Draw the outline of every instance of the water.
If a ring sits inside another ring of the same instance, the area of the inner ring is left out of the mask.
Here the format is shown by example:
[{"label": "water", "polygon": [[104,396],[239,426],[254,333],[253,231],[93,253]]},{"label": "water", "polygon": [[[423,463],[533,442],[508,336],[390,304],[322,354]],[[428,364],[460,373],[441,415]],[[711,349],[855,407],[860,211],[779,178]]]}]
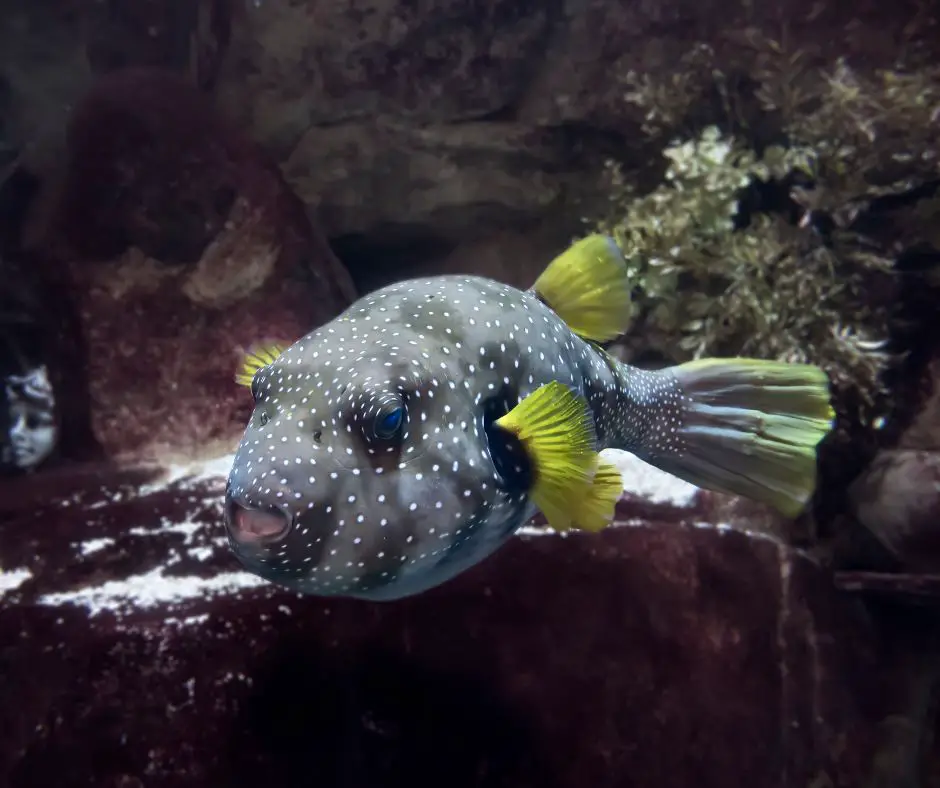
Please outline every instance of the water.
[{"label": "water", "polygon": [[[0,24],[0,670],[0,786],[385,786],[418,782],[462,786],[752,786],[760,788],[940,785],[935,738],[940,488],[940,308],[940,59],[937,8],[919,2],[834,4],[554,3],[259,2],[61,4],[7,0]],[[483,564],[430,593],[387,605],[298,597],[244,572],[228,550],[221,521],[225,477],[252,401],[231,379],[240,354],[255,341],[293,341],[375,287],[423,273],[479,273],[525,289],[568,242],[598,228],[617,237],[635,280],[633,328],[611,351],[628,362],[653,368],[704,355],[743,355],[818,363],[830,374],[839,421],[820,451],[818,491],[807,513],[790,522],[753,503],[697,489],[624,453],[615,455],[626,485],[614,526],[600,535],[554,533],[538,519]]]}]

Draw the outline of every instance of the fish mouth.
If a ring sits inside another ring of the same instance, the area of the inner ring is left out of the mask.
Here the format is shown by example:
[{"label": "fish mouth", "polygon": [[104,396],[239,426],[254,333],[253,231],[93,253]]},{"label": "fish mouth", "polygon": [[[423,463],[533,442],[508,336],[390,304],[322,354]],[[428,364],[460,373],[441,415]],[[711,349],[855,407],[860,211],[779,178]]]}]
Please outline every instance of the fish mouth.
[{"label": "fish mouth", "polygon": [[245,506],[231,499],[225,504],[225,524],[230,535],[237,543],[250,546],[264,545],[282,539],[290,530],[291,518],[277,508],[262,509]]}]

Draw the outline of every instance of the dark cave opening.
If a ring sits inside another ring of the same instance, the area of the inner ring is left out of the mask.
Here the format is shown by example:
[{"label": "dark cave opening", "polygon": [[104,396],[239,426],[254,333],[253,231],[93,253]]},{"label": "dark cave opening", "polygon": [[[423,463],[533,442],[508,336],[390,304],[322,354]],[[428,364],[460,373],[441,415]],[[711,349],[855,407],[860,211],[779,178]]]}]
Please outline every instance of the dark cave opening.
[{"label": "dark cave opening", "polygon": [[388,226],[367,234],[359,233],[343,235],[329,239],[332,249],[347,268],[359,293],[364,294],[399,280],[436,272],[436,263],[457,248],[455,243],[422,227]]}]

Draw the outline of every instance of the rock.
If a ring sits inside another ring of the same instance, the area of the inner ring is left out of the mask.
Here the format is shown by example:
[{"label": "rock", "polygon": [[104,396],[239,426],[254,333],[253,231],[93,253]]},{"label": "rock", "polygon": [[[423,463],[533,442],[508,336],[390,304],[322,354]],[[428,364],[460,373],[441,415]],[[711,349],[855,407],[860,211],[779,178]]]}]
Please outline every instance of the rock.
[{"label": "rock", "polygon": [[[924,367],[924,383],[922,387],[925,393],[916,413],[912,414],[909,424],[897,441],[900,449],[940,452],[940,346],[935,344],[931,347],[934,357]],[[935,343],[940,343],[940,332],[935,329],[933,339]],[[934,303],[935,316],[940,319],[940,312]]]},{"label": "rock", "polygon": [[850,497],[856,517],[906,569],[933,571],[940,569],[940,535],[937,531],[937,523],[940,516],[940,451],[888,450],[880,453],[850,488]]},{"label": "rock", "polygon": [[66,381],[71,390],[89,389],[91,428],[104,456],[122,460],[151,460],[164,453],[197,455],[214,442],[230,443],[242,431],[250,400],[232,381],[239,353],[254,342],[277,338],[292,341],[336,314],[355,297],[350,278],[277,172],[255,145],[226,124],[185,80],[156,70],[126,70],[101,78],[74,111],[68,130],[68,155],[62,184],[46,183],[43,208],[33,213],[48,220],[31,226],[26,248],[36,258],[44,279],[66,290],[80,323],[84,379]]},{"label": "rock", "polygon": [[[90,75],[127,67],[156,66],[176,72],[204,91],[207,100],[270,155],[331,239],[361,243],[382,256],[391,239],[406,234],[417,247],[444,246],[444,257],[457,246],[483,244],[503,233],[552,231],[563,241],[582,230],[581,216],[599,217],[608,206],[608,190],[598,187],[601,166],[606,159],[624,160],[633,172],[659,171],[663,141],[642,134],[648,110],[630,99],[623,77],[631,71],[654,78],[674,74],[677,62],[702,44],[715,52],[715,62],[735,79],[760,72],[766,53],[741,38],[745,29],[779,35],[778,11],[745,3],[721,4],[674,0],[667,3],[541,3],[531,0],[482,3],[376,0],[357,4],[304,0],[295,3],[156,0],[80,4],[66,22],[40,29],[37,22],[57,15],[19,10],[17,25],[35,37],[17,61],[29,64],[23,71],[0,65],[0,78],[17,84],[9,147],[14,156],[38,128],[61,126],[62,107],[73,102]],[[793,0],[787,5],[788,35],[807,63],[833,62],[842,54],[868,69],[885,65],[898,54],[894,45],[917,10],[914,2],[889,7],[867,0],[852,7]],[[80,60],[58,93],[29,81],[35,61],[61,62],[62,52]],[[195,244],[199,231],[177,215],[173,222]],[[46,95],[57,96],[59,116],[46,106]],[[683,93],[666,78],[662,90]]]},{"label": "rock", "polygon": [[911,415],[910,423],[898,438],[894,447],[882,450],[849,488],[848,496],[852,512],[857,519],[890,554],[900,569],[908,572],[937,574],[940,570],[940,538],[936,525],[940,517],[940,358],[926,365],[927,393],[918,411]]},{"label": "rock", "polygon": [[4,53],[0,67],[0,182],[8,165],[36,142],[38,138],[57,131],[63,125],[69,105],[89,86],[92,75],[84,50],[82,4],[63,3],[58,0],[15,0],[4,5],[3,23],[0,27],[0,52]]},{"label": "rock", "polygon": [[[749,786],[753,788],[895,785],[916,766],[923,721],[901,693],[909,674],[856,600],[833,589],[830,574],[806,555],[769,538],[732,531],[713,519],[707,498],[621,453],[623,474],[639,481],[618,507],[618,525],[599,535],[558,535],[534,525],[473,571],[427,594],[396,603],[374,604],[298,597],[243,573],[227,550],[219,518],[228,457],[206,467],[173,468],[163,478],[116,475],[78,481],[75,495],[60,477],[58,498],[37,477],[20,490],[21,507],[0,514],[0,584],[1,726],[0,782],[11,787],[87,785],[295,785],[314,779],[321,785],[445,784],[451,786]],[[901,725],[914,734],[900,742],[890,733]]]},{"label": "rock", "polygon": [[230,3],[200,0],[111,0],[111,2],[89,4],[86,9],[87,60],[95,73],[104,73],[130,67],[154,67],[176,72],[189,78],[196,87],[205,88],[213,83],[228,40]]},{"label": "rock", "polygon": [[[544,65],[547,49],[566,24],[556,4],[500,1],[483,6],[449,2],[422,5],[380,0],[354,7],[338,3],[298,3],[289,10],[270,2],[241,7],[234,15],[229,50],[214,93],[221,106],[282,162],[288,180],[308,204],[317,205],[327,233],[334,237],[361,234],[378,239],[408,228],[453,244],[478,240],[483,233],[520,228],[556,216],[570,186],[585,179],[584,158],[597,163],[610,144],[582,153],[564,129],[542,128],[528,118],[517,122],[514,117]],[[569,232],[577,226],[576,215],[563,222]]]},{"label": "rock", "polygon": [[[222,107],[283,163],[288,179],[307,203],[317,205],[330,237],[363,234],[377,240],[404,227],[456,243],[478,240],[483,235],[540,223],[576,233],[581,215],[593,215],[607,197],[597,189],[600,164],[607,158],[628,161],[633,168],[658,167],[659,151],[646,148],[640,131],[647,110],[628,99],[623,77],[631,70],[650,76],[673,75],[677,61],[702,43],[716,51],[716,62],[735,75],[754,75],[762,66],[760,48],[738,42],[728,31],[749,28],[779,35],[778,9],[753,5],[675,0],[665,3],[544,3],[522,0],[475,3],[374,0],[358,4],[304,0],[287,5],[265,1],[234,6],[231,16],[231,36],[213,93]],[[808,0],[790,0],[785,11],[795,47],[806,49],[806,61],[848,56],[875,69],[897,55],[887,36],[867,36],[856,20],[865,18],[864,29],[899,31],[915,11],[866,2],[854,7],[820,6]],[[665,78],[663,90],[681,90]]]},{"label": "rock", "polygon": [[[266,2],[238,6],[234,13],[230,51],[218,88],[227,106],[240,107],[239,117],[260,139],[294,141],[310,126],[387,115],[410,117],[417,121],[448,123],[495,114],[515,104],[528,86],[551,37],[559,9],[534,0],[499,0],[485,4],[460,2],[410,3],[393,0],[374,0],[353,6],[340,2],[317,3],[303,0],[288,7]],[[286,123],[286,105],[291,103],[293,123]],[[259,100],[244,103],[249,95]]]},{"label": "rock", "polygon": [[228,41],[230,2],[198,2],[174,0],[111,0],[107,2],[62,3],[57,0],[12,0],[4,5],[4,23],[0,31],[0,49],[4,54],[0,72],[0,171],[11,161],[33,149],[40,138],[55,137],[66,121],[68,110],[90,86],[95,75],[129,67],[157,67],[182,74],[203,89],[213,84]]},{"label": "rock", "polygon": [[496,135],[491,124],[469,122],[425,129],[395,120],[381,119],[312,128],[297,141],[283,167],[288,181],[308,204],[318,205],[326,228],[333,235],[358,234],[374,235],[379,228],[420,227],[452,241],[473,241],[480,227],[509,228],[523,224],[552,207],[563,197],[564,178],[547,173],[559,156],[558,141],[524,124],[503,124]]},{"label": "rock", "polygon": [[855,593],[860,593],[873,598],[881,598],[896,602],[900,600],[908,604],[936,607],[940,601],[940,575],[912,572],[841,571],[836,573],[835,581],[838,588]]}]

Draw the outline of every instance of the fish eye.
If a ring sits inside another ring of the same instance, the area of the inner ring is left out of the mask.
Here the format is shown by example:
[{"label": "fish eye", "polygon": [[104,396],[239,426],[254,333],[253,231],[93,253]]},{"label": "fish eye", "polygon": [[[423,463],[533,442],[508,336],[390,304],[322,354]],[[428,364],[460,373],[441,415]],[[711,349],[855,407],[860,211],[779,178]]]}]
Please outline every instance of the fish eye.
[{"label": "fish eye", "polygon": [[264,426],[269,422],[269,417],[266,412],[262,411],[259,416],[259,422],[260,426]]},{"label": "fish eye", "polygon": [[378,413],[374,421],[373,430],[376,437],[380,439],[387,440],[395,437],[401,428],[404,418],[404,407],[398,403],[387,407]]}]

